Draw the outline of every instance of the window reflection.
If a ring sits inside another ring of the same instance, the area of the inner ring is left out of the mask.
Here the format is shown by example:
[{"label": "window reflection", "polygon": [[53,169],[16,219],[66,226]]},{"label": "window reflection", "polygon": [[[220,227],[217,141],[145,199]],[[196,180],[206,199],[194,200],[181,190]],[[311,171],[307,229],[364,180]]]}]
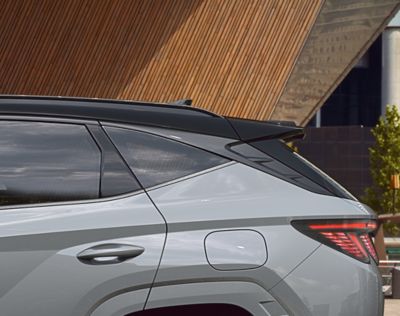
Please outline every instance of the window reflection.
[{"label": "window reflection", "polygon": [[201,171],[228,162],[226,159],[208,152],[171,140],[158,136],[136,131],[121,128],[107,127],[106,129],[119,151],[120,151],[139,180],[144,187],[149,187],[169,181]]},{"label": "window reflection", "polygon": [[32,122],[0,121],[0,205],[25,204],[95,198],[99,195],[100,171],[100,152],[84,126],[78,125]]}]

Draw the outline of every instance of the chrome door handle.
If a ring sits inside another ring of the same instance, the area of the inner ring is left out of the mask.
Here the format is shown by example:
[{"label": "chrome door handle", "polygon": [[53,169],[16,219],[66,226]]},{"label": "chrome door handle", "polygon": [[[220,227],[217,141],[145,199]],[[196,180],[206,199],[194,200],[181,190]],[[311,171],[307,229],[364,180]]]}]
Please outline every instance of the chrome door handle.
[{"label": "chrome door handle", "polygon": [[77,257],[82,263],[97,265],[102,264],[106,264],[119,263],[131,258],[137,257],[143,253],[145,249],[139,246],[124,244],[101,244],[84,250],[77,255]]}]

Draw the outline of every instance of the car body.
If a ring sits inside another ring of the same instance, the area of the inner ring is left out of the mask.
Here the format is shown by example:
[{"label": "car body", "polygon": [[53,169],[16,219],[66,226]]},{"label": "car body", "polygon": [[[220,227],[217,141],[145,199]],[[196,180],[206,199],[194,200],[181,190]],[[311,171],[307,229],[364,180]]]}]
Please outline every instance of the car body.
[{"label": "car body", "polygon": [[192,107],[138,102],[51,97],[1,96],[0,101],[0,315],[19,316],[27,314],[46,316],[88,315],[97,316],[209,314],[214,315],[328,315],[376,316],[384,313],[380,279],[370,235],[375,229],[374,213],[331,179],[291,150],[284,142],[304,135],[302,129],[286,122],[261,122],[228,118]]}]

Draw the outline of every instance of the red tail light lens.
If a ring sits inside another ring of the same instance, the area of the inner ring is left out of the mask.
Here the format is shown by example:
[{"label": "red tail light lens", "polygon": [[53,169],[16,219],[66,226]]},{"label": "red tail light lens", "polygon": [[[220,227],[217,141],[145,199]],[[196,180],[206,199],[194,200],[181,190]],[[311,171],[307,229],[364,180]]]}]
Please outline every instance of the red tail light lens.
[{"label": "red tail light lens", "polygon": [[378,264],[379,261],[377,253],[371,238],[369,234],[363,234],[359,236],[361,240],[362,241],[365,248],[372,257],[377,264]]},{"label": "red tail light lens", "polygon": [[372,220],[302,220],[300,221],[293,221],[292,224],[297,230],[318,241],[358,260],[366,263],[370,263],[370,257],[372,257],[377,264],[378,258],[370,235],[376,230],[377,226],[376,222]]}]

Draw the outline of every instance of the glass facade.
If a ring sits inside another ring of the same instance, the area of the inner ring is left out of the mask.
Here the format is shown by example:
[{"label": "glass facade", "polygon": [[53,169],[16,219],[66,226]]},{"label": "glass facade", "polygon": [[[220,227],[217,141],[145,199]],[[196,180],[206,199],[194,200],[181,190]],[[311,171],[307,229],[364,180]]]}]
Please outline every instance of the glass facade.
[{"label": "glass facade", "polygon": [[[359,125],[370,127],[374,126],[377,122],[381,113],[381,78],[382,40],[380,36],[331,95],[327,100],[320,110],[321,120],[321,126],[340,126]],[[316,126],[316,116],[310,121],[309,126]]]}]

